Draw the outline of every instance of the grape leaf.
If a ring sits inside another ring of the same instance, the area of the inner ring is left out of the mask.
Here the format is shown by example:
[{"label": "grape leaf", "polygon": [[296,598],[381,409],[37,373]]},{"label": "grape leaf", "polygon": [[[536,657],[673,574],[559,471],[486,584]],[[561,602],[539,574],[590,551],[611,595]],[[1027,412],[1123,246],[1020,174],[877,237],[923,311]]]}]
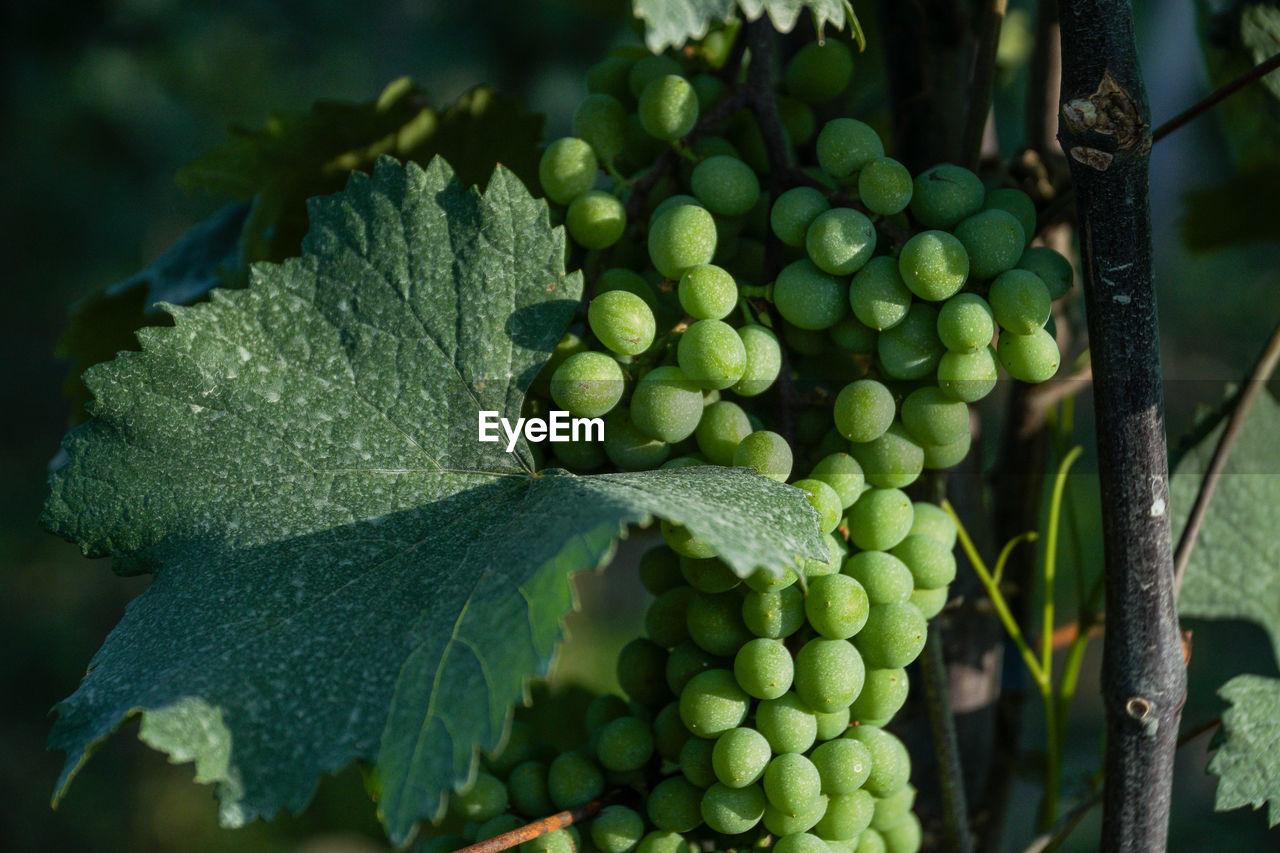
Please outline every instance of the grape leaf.
[{"label": "grape leaf", "polygon": [[[1238,77],[1280,50],[1280,4],[1272,0],[1197,0],[1198,28],[1211,84],[1218,87]],[[1235,161],[1242,169],[1263,168],[1274,163],[1274,152],[1280,144],[1280,70],[1266,75],[1259,85],[1248,86],[1223,102],[1214,111],[1231,149]]]},{"label": "grape leaf", "polygon": [[1217,750],[1209,765],[1209,770],[1219,777],[1215,805],[1215,810],[1224,811],[1246,806],[1256,809],[1268,805],[1268,826],[1280,826],[1280,714],[1280,680],[1256,675],[1240,675],[1230,680],[1217,692],[1233,706],[1222,714],[1222,728],[1215,740]]},{"label": "grape leaf", "polygon": [[851,5],[845,0],[735,0],[633,0],[633,13],[646,23],[646,42],[651,51],[659,52],[670,46],[681,47],[687,40],[705,37],[712,23],[729,21],[739,9],[749,21],[767,12],[776,29],[782,32],[791,32],[802,10],[808,9],[813,16],[815,28],[820,34],[828,23],[840,32],[849,22],[854,32],[860,36],[861,31]]},{"label": "grape leaf", "polygon": [[44,522],[91,555],[112,555],[119,571],[155,573],[96,655],[79,689],[59,705],[50,746],[68,752],[58,795],[95,746],[128,718],[141,715],[140,737],[180,761],[195,761],[197,780],[216,782],[223,821],[230,825],[306,806],[319,775],[358,759],[374,763],[381,819],[394,842],[406,841],[419,818],[439,815],[446,791],[474,771],[475,750],[496,747],[527,677],[545,673],[571,599],[568,575],[603,563],[627,525],[668,517],[712,544],[738,573],[784,567],[826,552],[804,493],[743,469],[703,468],[589,476],[534,470],[530,448],[522,441],[512,454],[476,439],[479,410],[518,414],[525,392],[571,319],[582,289],[580,274],[564,275],[564,230],[550,227],[548,210],[505,168],[496,170],[485,191],[467,190],[440,158],[425,170],[383,158],[370,177],[357,172],[340,195],[314,200],[301,259],[256,266],[248,290],[214,291],[208,303],[174,311],[175,326],[141,331],[142,349],[87,371],[94,419],[68,433],[65,464],[53,473]]}]

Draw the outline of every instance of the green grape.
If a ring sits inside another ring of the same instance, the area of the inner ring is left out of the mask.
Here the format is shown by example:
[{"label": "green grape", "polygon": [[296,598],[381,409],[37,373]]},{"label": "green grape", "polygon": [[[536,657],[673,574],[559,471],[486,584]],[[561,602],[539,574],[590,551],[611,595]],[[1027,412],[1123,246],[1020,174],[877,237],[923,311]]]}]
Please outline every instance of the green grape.
[{"label": "green grape", "polygon": [[613,290],[598,295],[592,300],[588,309],[588,321],[593,333],[610,350],[623,355],[637,355],[645,351],[653,341],[656,325],[652,309],[638,296],[625,290]]},{"label": "green grape", "polygon": [[886,551],[904,539],[910,529],[913,513],[911,501],[903,492],[895,488],[871,488],[861,496],[850,509],[847,518],[852,543],[860,549],[870,551]]},{"label": "green grape", "polygon": [[868,748],[871,758],[871,773],[862,787],[875,797],[886,797],[898,791],[907,781],[910,774],[910,758],[904,746],[898,738],[879,727],[868,725],[852,726],[845,736],[858,741]]},{"label": "green grape", "polygon": [[690,184],[693,193],[712,213],[727,217],[740,216],[751,210],[759,198],[760,192],[759,182],[755,174],[748,165],[735,157],[721,154],[709,157],[693,168]]},{"label": "green grape", "polygon": [[551,143],[543,153],[539,166],[539,180],[547,198],[558,204],[567,205],[578,195],[591,189],[597,177],[598,165],[595,155],[589,143],[584,140],[572,137],[564,137]]},{"label": "green grape", "polygon": [[880,725],[893,717],[901,708],[905,702],[909,689],[909,682],[906,671],[901,668],[873,668],[867,670],[863,688],[861,692],[850,708],[851,718],[862,724]]},{"label": "green grape", "polygon": [[590,67],[586,73],[586,83],[588,91],[593,94],[607,94],[624,103],[629,103],[633,98],[628,85],[628,77],[635,63],[630,59],[611,55]]},{"label": "green grape", "polygon": [[771,751],[768,741],[755,728],[737,727],[726,732],[715,741],[712,753],[712,762],[715,775],[721,784],[730,788],[743,788],[759,780],[771,758]]},{"label": "green grape", "polygon": [[937,334],[937,311],[930,305],[917,302],[912,304],[906,318],[900,323],[880,334],[877,351],[880,363],[887,375],[894,379],[915,380],[926,378],[935,371],[942,356],[946,351]]},{"label": "green grape", "polygon": [[[806,233],[805,248],[812,262],[821,270],[831,275],[842,276],[853,274],[867,263],[876,248],[877,237],[875,227],[867,217],[859,211],[848,208],[833,208],[816,217]],[[843,310],[843,292],[840,306]]]},{"label": "green grape", "polygon": [[475,841],[480,842],[489,840],[503,834],[522,827],[525,823],[514,815],[502,814],[484,822],[477,827]]},{"label": "green grape", "polygon": [[795,146],[802,146],[808,143],[817,131],[816,120],[813,109],[801,100],[784,95],[780,95],[776,98],[780,118],[789,141]]},{"label": "green grape", "polygon": [[848,726],[850,718],[849,709],[845,708],[831,712],[814,714],[817,720],[817,739],[824,741],[840,737]]},{"label": "green grape", "polygon": [[822,792],[829,795],[845,795],[861,788],[871,771],[871,754],[861,742],[846,737],[828,741],[816,747],[810,757],[820,776]]},{"label": "green grape", "polygon": [[996,321],[1003,330],[1019,335],[1029,335],[1043,328],[1051,314],[1051,299],[1048,289],[1040,277],[1026,270],[1016,269],[1002,274],[992,282],[988,298]]},{"label": "green grape", "polygon": [[720,320],[698,320],[688,327],[680,338],[677,357],[680,368],[688,379],[704,389],[718,390],[730,387],[741,379],[746,369],[746,351],[742,341],[733,327]]},{"label": "green grape", "polygon": [[695,436],[699,449],[712,465],[732,466],[734,452],[740,441],[751,433],[751,424],[746,414],[741,407],[734,403],[724,400],[720,400],[705,407],[702,417],[695,431]]},{"label": "green grape", "polygon": [[970,261],[965,247],[958,238],[945,231],[933,230],[919,233],[910,238],[901,250],[898,261],[899,271],[908,289],[918,297],[927,301],[940,301],[949,298],[963,287],[970,271]]},{"label": "green grape", "polygon": [[772,386],[780,372],[781,366],[781,349],[776,336],[772,331],[762,326],[753,324],[739,328],[737,332],[743,343],[746,354],[746,367],[742,377],[732,389],[736,394],[746,397],[757,396]]},{"label": "green grape", "polygon": [[666,197],[653,208],[649,218],[650,228],[661,215],[679,206],[688,205],[700,208],[704,206],[694,196],[682,193],[678,193]]},{"label": "green grape", "polygon": [[659,303],[651,285],[642,277],[630,269],[615,267],[602,272],[596,282],[595,293],[597,297],[605,293],[619,290],[629,292],[641,298],[652,311],[656,310]]},{"label": "green grape", "polygon": [[709,464],[703,457],[696,455],[671,458],[658,467],[661,469],[672,469],[692,467],[701,467]]},{"label": "green grape", "polygon": [[594,441],[564,441],[552,443],[552,452],[557,462],[567,469],[576,472],[590,472],[604,464],[606,458],[602,444]]},{"label": "green grape", "polygon": [[985,198],[985,189],[980,179],[970,170],[950,164],[940,164],[929,169],[916,177],[910,206],[913,217],[927,228],[950,229],[965,218],[981,209]]},{"label": "green grape", "polygon": [[763,780],[764,791],[770,804],[784,813],[795,816],[807,812],[821,793],[821,782],[818,770],[808,758],[798,753],[784,753],[773,758],[765,770]]},{"label": "green grape", "polygon": [[938,387],[926,386],[913,391],[903,401],[901,411],[902,423],[908,434],[922,444],[946,444],[958,440],[970,434],[970,420],[968,408],[964,403],[949,399]]},{"label": "green grape", "polygon": [[833,38],[822,42],[811,42],[796,52],[787,64],[783,74],[783,83],[787,92],[805,103],[820,104],[834,99],[848,86],[853,72],[853,57],[847,46]]},{"label": "green grape", "polygon": [[773,298],[777,310],[786,321],[803,330],[823,330],[832,326],[844,315],[847,306],[846,293],[846,284],[839,279],[823,271],[811,260],[806,259],[790,263],[779,273],[774,283]]},{"label": "green grape", "polygon": [[751,702],[750,698],[738,685],[733,673],[724,669],[713,669],[701,673],[690,679],[680,697],[680,712],[681,718],[691,733],[700,737],[715,737],[740,725],[746,717]]},{"label": "green grape", "polygon": [[841,117],[828,122],[819,133],[816,143],[816,155],[819,166],[827,173],[837,179],[843,179],[859,171],[871,162],[884,157],[884,148],[880,137],[872,127],[855,119]]},{"label": "green grape", "polygon": [[876,348],[877,336],[876,330],[865,325],[853,315],[846,315],[828,330],[828,335],[837,346],[854,353],[868,355],[873,354]]},{"label": "green grape", "polygon": [[812,639],[800,649],[795,662],[795,692],[802,701],[816,712],[828,713],[851,704],[861,690],[864,676],[864,664],[858,651],[847,639]]},{"label": "green grape", "polygon": [[759,786],[733,787],[716,782],[703,793],[700,809],[702,817],[707,826],[714,831],[728,835],[737,835],[748,831],[757,825],[762,818],[766,807],[766,797]]},{"label": "green grape", "polygon": [[617,362],[605,354],[587,351],[571,355],[557,368],[550,381],[550,392],[555,403],[576,417],[598,417],[607,413],[616,406],[623,393],[624,381],[622,371]]},{"label": "green grape", "polygon": [[912,505],[914,510],[913,521],[909,535],[921,535],[928,536],[943,544],[949,551],[955,548],[957,537],[957,529],[955,523],[947,512],[935,504],[924,502],[917,502]]},{"label": "green grape", "polygon": [[668,280],[678,281],[686,271],[693,267],[709,263],[715,254],[717,235],[714,217],[705,209],[700,206],[691,204],[678,204],[665,211],[654,219],[649,232],[647,245],[653,266]]},{"label": "green grape", "polygon": [[851,444],[851,452],[862,468],[867,482],[870,486],[881,488],[903,488],[916,481],[920,476],[924,462],[924,451],[906,432],[902,425],[896,421],[882,434],[871,442]]},{"label": "green grape", "polygon": [[907,601],[914,588],[914,579],[909,568],[899,559],[888,552],[878,551],[861,551],[847,558],[841,572],[853,578],[863,586],[870,605]]},{"label": "green grape", "polygon": [[692,853],[688,844],[679,833],[657,830],[649,833],[643,838],[637,848],[635,853]]},{"label": "green grape", "polygon": [[659,783],[650,791],[647,803],[647,810],[650,821],[659,829],[671,832],[687,833],[702,824],[700,805],[702,792],[682,776],[675,776],[666,779]]},{"label": "green grape", "polygon": [[909,599],[911,604],[917,607],[926,619],[932,618],[942,611],[949,599],[949,589],[945,587],[933,589],[922,589],[914,590]]},{"label": "green grape", "polygon": [[762,475],[784,483],[790,477],[793,461],[790,447],[781,435],[767,430],[758,430],[744,437],[734,451],[733,466],[752,468]]},{"label": "green grape", "polygon": [[645,619],[645,629],[647,636],[661,647],[670,648],[688,640],[687,619],[687,610],[695,591],[691,587],[679,585],[661,594],[648,608]]},{"label": "green grape", "polygon": [[633,97],[639,99],[650,83],[661,77],[669,75],[680,75],[683,71],[678,61],[670,57],[659,54],[644,57],[635,62],[629,72],[628,83],[629,91]]},{"label": "green grape", "polygon": [[451,811],[462,819],[472,823],[483,823],[506,811],[508,807],[508,790],[502,781],[488,773],[480,771],[469,788],[456,794],[451,803]]},{"label": "green grape", "polygon": [[679,695],[690,678],[708,669],[725,667],[727,662],[718,656],[712,655],[690,640],[683,640],[670,650],[665,669],[665,676],[668,685],[674,694]]},{"label": "green grape", "polygon": [[884,434],[892,423],[896,407],[891,393],[885,385],[874,380],[864,379],[847,384],[838,394],[834,406],[834,421],[839,432],[850,441],[860,443],[872,441]]},{"label": "green grape", "polygon": [[741,596],[735,591],[717,594],[698,593],[690,600],[687,613],[687,626],[690,638],[702,648],[712,654],[727,657],[733,655],[739,647],[752,638],[751,632],[747,629],[741,615]]},{"label": "green grape", "polygon": [[775,807],[771,803],[767,806],[764,817],[764,823],[768,831],[775,836],[784,837],[806,832],[819,822],[826,810],[828,799],[825,795],[819,795],[809,810],[799,815],[793,815]]},{"label": "green grape", "polygon": [[633,701],[656,707],[669,699],[665,679],[666,650],[648,638],[636,638],[623,647],[617,658],[616,672],[619,684],[628,697]]},{"label": "green grape", "polygon": [[691,735],[682,746],[679,759],[681,770],[686,779],[699,788],[706,789],[716,782],[713,759],[714,746],[720,739],[712,740]]},{"label": "green grape", "polygon": [[776,699],[764,700],[757,704],[755,722],[756,728],[768,741],[773,752],[777,754],[806,752],[813,744],[817,736],[817,719],[813,710],[801,700],[795,692],[788,692]]},{"label": "green grape", "polygon": [[808,356],[817,356],[826,353],[829,347],[829,334],[821,330],[812,330],[800,329],[783,319],[782,324],[783,338],[790,349],[796,354]]},{"label": "green grape", "polygon": [[627,704],[621,697],[611,694],[603,694],[594,698],[588,705],[585,716],[585,726],[588,732],[593,735],[607,723],[627,715],[629,711]]},{"label": "green grape", "polygon": [[1042,328],[1028,335],[1020,335],[1007,332],[1000,335],[997,347],[1000,362],[1014,379],[1030,383],[1045,382],[1056,374],[1060,364],[1060,353],[1053,337]]},{"label": "green grape", "polygon": [[701,391],[697,383],[680,368],[673,366],[662,366],[653,369],[642,378],[632,394],[630,413],[631,420],[641,432],[652,438],[669,443],[681,441],[693,434],[702,416],[704,406]]},{"label": "green grape", "polygon": [[995,332],[994,315],[990,306],[981,296],[971,293],[960,293],[947,300],[939,310],[937,322],[938,337],[950,352],[966,353],[986,348],[991,342]]},{"label": "green grape", "polygon": [[831,486],[824,482],[812,479],[803,479],[791,484],[795,487],[808,492],[809,501],[819,515],[819,528],[823,534],[829,533],[835,529],[839,522],[844,508],[840,497]]},{"label": "green grape", "polygon": [[913,194],[913,183],[909,170],[898,161],[887,157],[881,157],[868,163],[863,167],[858,176],[858,190],[861,201],[871,212],[886,216],[898,213],[905,209],[910,202]]},{"label": "green grape", "polygon": [[574,197],[569,205],[566,217],[566,225],[573,240],[584,248],[598,250],[613,245],[622,236],[626,226],[626,212],[620,200],[610,193],[590,189]]},{"label": "green grape", "polygon": [[954,234],[965,249],[969,262],[969,272],[976,278],[989,279],[1013,267],[1021,257],[1026,240],[1022,227],[1013,215],[1002,210],[984,210],[967,217],[955,227]]},{"label": "green grape", "polygon": [[807,232],[814,219],[831,208],[825,196],[818,190],[811,187],[803,186],[788,190],[781,194],[773,204],[770,214],[770,227],[780,241],[789,246],[798,247],[804,245]]},{"label": "green grape", "polygon": [[790,636],[802,626],[805,620],[803,594],[796,585],[770,591],[760,591],[752,590],[746,594],[742,606],[743,621],[752,633],[763,638],[780,639]]},{"label": "green grape", "polygon": [[1030,247],[1025,250],[1017,266],[1038,275],[1046,285],[1053,300],[1057,300],[1069,292],[1074,281],[1074,270],[1069,260],[1053,249],[1046,247]]},{"label": "green grape", "polygon": [[494,774],[505,778],[516,765],[535,758],[538,752],[538,739],[531,725],[520,720],[513,720],[505,742],[499,752],[487,756],[488,769]]},{"label": "green grape", "polygon": [[707,74],[699,74],[693,78],[691,82],[698,99],[700,113],[704,113],[721,101],[729,92],[728,86],[715,75]]},{"label": "green grape", "polygon": [[659,596],[683,583],[679,556],[668,547],[658,546],[647,550],[640,559],[638,569],[640,580],[645,589],[655,596]]},{"label": "green grape", "polygon": [[644,819],[632,809],[619,805],[611,805],[605,807],[592,822],[590,831],[591,839],[600,853],[630,853],[639,843],[644,834]]},{"label": "green grape", "polygon": [[555,807],[561,810],[567,810],[591,801],[603,793],[605,782],[603,775],[595,763],[585,755],[579,752],[565,752],[554,759],[548,769],[547,784],[550,797]]},{"label": "green grape", "polygon": [[1002,188],[987,191],[983,205],[983,210],[1003,210],[1016,218],[1023,230],[1025,243],[1029,243],[1036,233],[1037,227],[1037,213],[1035,205],[1030,196],[1018,189]]},{"label": "green grape", "polygon": [[877,830],[886,830],[898,824],[913,807],[916,797],[917,791],[914,786],[908,783],[887,797],[876,798],[871,826]]},{"label": "green grape", "polygon": [[826,483],[834,490],[840,501],[841,508],[846,509],[853,504],[866,488],[865,477],[860,465],[853,457],[846,453],[839,452],[828,455],[818,462],[811,471],[810,478]]},{"label": "green grape", "polygon": [[810,583],[805,602],[806,615],[811,626],[824,638],[835,640],[847,639],[858,632],[866,621],[869,604],[867,593],[858,581],[844,574],[829,574],[815,579]]},{"label": "green grape", "polygon": [[887,847],[882,835],[874,829],[868,828],[859,835],[856,846],[852,853],[887,853]]},{"label": "green grape", "polygon": [[702,560],[716,557],[716,551],[710,544],[696,537],[684,526],[663,519],[660,523],[660,531],[665,543],[681,557]]},{"label": "green grape", "polygon": [[914,813],[908,812],[899,823],[881,832],[884,839],[887,853],[916,853],[921,849],[923,832],[919,819]]},{"label": "green grape", "polygon": [[697,95],[687,80],[674,74],[667,74],[651,81],[639,96],[638,113],[642,126],[649,135],[662,141],[673,141],[687,135],[696,124],[699,112]]},{"label": "green grape", "polygon": [[849,301],[855,317],[870,328],[882,331],[896,326],[906,318],[912,303],[912,295],[899,270],[898,262],[890,256],[880,256],[872,259],[854,275],[849,288]]},{"label": "green grape", "polygon": [[542,397],[550,397],[550,382],[551,378],[560,365],[572,355],[585,351],[586,346],[579,336],[570,332],[564,335],[557,344],[547,361],[536,376],[531,392]]},{"label": "green grape", "polygon": [[596,750],[598,761],[608,770],[623,772],[639,769],[645,765],[654,752],[654,739],[646,723],[634,717],[627,716],[616,719],[608,723],[600,730]]},{"label": "green grape", "polygon": [[990,347],[985,347],[972,352],[963,353],[948,351],[939,360],[937,370],[937,380],[942,391],[954,399],[969,403],[977,402],[987,396],[994,389],[998,379],[998,371],[995,358]]},{"label": "green grape", "polygon": [[824,839],[807,832],[799,832],[783,836],[776,841],[773,848],[776,853],[835,853]]},{"label": "green grape", "polygon": [[573,116],[573,132],[575,137],[585,140],[592,148],[597,158],[606,162],[612,161],[623,150],[627,127],[627,111],[623,103],[609,94],[597,93],[590,95],[579,104]]},{"label": "green grape", "polygon": [[758,699],[775,699],[787,692],[793,683],[794,664],[790,653],[780,640],[756,637],[742,645],[734,658],[734,673],[740,687],[749,695]]},{"label": "green grape", "polygon": [[678,287],[678,299],[683,310],[697,320],[719,320],[731,313],[738,303],[738,288],[732,276],[721,267],[709,263],[686,270],[680,279]]},{"label": "green grape", "polygon": [[691,587],[700,592],[711,593],[725,592],[739,585],[740,579],[724,562],[716,558],[691,558],[681,556],[680,565],[682,575]]},{"label": "green grape", "polygon": [[864,629],[854,641],[868,668],[887,669],[904,667],[915,660],[923,648],[927,631],[927,623],[920,611],[909,603],[887,603],[871,607]]},{"label": "green grape", "polygon": [[537,761],[526,761],[511,770],[507,783],[509,790],[511,807],[527,818],[539,818],[553,812],[554,808],[549,795],[547,785],[547,766]]},{"label": "green grape", "polygon": [[809,580],[837,573],[843,562],[844,556],[847,549],[842,540],[833,534],[829,533],[824,536],[828,557],[826,561],[815,559],[806,559],[804,566],[804,577]]},{"label": "green grape", "polygon": [[931,470],[940,470],[947,469],[959,464],[967,456],[971,446],[971,436],[967,433],[956,440],[947,444],[935,445],[923,445],[924,459],[924,468]]},{"label": "green grape", "polygon": [[814,828],[814,832],[820,837],[834,841],[848,842],[857,838],[870,824],[874,811],[874,798],[865,790],[856,790],[846,794],[831,795],[824,816]]},{"label": "green grape", "polygon": [[436,836],[429,839],[420,847],[421,853],[452,853],[470,844],[463,836],[449,834]]},{"label": "green grape", "polygon": [[787,568],[780,574],[764,569],[759,569],[745,579],[745,584],[752,590],[759,592],[766,592],[789,587],[797,581],[798,577],[795,571],[791,568]]}]

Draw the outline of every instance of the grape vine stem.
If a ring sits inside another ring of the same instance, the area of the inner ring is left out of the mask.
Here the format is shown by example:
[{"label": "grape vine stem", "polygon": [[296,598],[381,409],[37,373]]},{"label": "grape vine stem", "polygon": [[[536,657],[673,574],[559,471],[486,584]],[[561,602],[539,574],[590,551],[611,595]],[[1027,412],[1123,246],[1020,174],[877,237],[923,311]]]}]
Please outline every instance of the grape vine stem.
[{"label": "grape vine stem", "polygon": [[486,840],[460,849],[457,853],[495,853],[512,848],[538,837],[588,819],[598,813],[604,807],[604,800],[598,799],[572,809],[562,811]]}]

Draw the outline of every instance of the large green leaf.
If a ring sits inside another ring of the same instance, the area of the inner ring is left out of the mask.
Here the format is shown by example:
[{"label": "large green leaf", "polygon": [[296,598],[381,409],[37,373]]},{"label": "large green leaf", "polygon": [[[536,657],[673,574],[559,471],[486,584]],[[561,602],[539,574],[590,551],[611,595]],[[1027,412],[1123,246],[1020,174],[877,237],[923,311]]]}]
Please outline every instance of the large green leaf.
[{"label": "large green leaf", "polygon": [[319,775],[357,759],[375,762],[382,818],[393,840],[405,841],[419,818],[438,814],[446,791],[472,771],[476,748],[495,748],[526,678],[545,672],[571,599],[568,575],[604,562],[627,525],[665,516],[710,542],[739,574],[826,554],[804,493],[742,469],[702,468],[582,477],[555,470],[536,473],[525,443],[510,454],[477,439],[478,410],[517,415],[525,392],[567,325],[581,293],[581,277],[563,274],[564,231],[551,228],[547,208],[500,168],[484,193],[466,189],[439,158],[426,170],[387,159],[336,196],[314,200],[302,258],[256,268],[248,290],[215,291],[210,303],[174,311],[175,327],[144,329],[141,349],[89,370],[94,419],[68,434],[66,463],[52,475],[46,523],[93,555],[112,554],[119,569],[156,575],[100,649],[78,691],[60,705],[50,744],[69,753],[59,792],[96,745],[129,716],[142,715],[141,738],[179,760],[196,762],[197,779],[216,782],[226,824],[304,807]]},{"label": "large green leaf", "polygon": [[812,13],[816,30],[821,32],[828,23],[839,32],[849,22],[857,29],[856,16],[847,0],[735,0],[633,0],[633,12],[646,23],[646,43],[651,50],[659,52],[670,46],[682,46],[688,39],[704,37],[712,24],[729,20],[740,10],[748,20],[754,20],[766,12],[775,26],[780,32],[789,32],[795,25],[801,12],[807,9]]},{"label": "large green leaf", "polygon": [[1215,807],[1221,811],[1247,806],[1257,809],[1269,804],[1268,826],[1280,825],[1280,680],[1254,675],[1241,675],[1229,680],[1218,693],[1233,706],[1222,714],[1222,729],[1215,741],[1217,750],[1209,765],[1209,770],[1219,776]]}]

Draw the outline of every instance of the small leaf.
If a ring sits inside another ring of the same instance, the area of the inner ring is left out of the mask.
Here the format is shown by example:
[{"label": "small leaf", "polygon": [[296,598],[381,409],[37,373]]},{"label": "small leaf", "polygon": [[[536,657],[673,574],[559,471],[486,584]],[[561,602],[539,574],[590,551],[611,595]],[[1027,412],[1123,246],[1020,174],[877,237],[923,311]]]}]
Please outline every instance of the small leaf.
[{"label": "small leaf", "polygon": [[425,170],[383,158],[371,176],[354,174],[345,193],[311,202],[311,227],[300,259],[256,267],[248,290],[215,291],[210,303],[174,311],[175,327],[143,330],[141,349],[89,370],[94,419],[67,435],[65,464],[53,474],[44,521],[92,555],[112,555],[119,571],[153,571],[154,579],[106,640],[76,693],[59,704],[50,746],[68,752],[59,793],[96,745],[133,714],[142,716],[142,739],[182,761],[195,761],[198,779],[215,781],[226,825],[305,807],[320,775],[358,759],[375,763],[380,816],[394,842],[406,841],[419,818],[438,816],[447,792],[473,770],[476,751],[495,748],[529,677],[545,673],[571,601],[570,574],[602,564],[627,526],[667,517],[710,543],[736,571],[781,570],[805,557],[826,557],[815,514],[802,492],[743,470],[710,467],[581,477],[561,471],[533,472],[530,450],[522,441],[513,454],[476,439],[479,410],[517,415],[529,385],[568,325],[582,292],[581,276],[563,273],[564,233],[510,172],[498,168],[484,193],[465,189],[441,158]]},{"label": "small leaf", "polygon": [[1280,826],[1280,684],[1280,680],[1254,675],[1239,675],[1228,682],[1217,692],[1233,706],[1222,714],[1222,736],[1215,739],[1217,750],[1209,764],[1209,770],[1219,777],[1215,805],[1217,812],[1248,806],[1258,809],[1268,805],[1268,826]]},{"label": "small leaf", "polygon": [[[847,0],[736,0],[633,0],[634,14],[646,23],[646,42],[651,51],[660,52],[670,46],[681,47],[687,40],[704,38],[713,23],[729,21],[739,9],[748,20],[754,20],[767,12],[776,29],[783,33],[793,30],[801,11],[807,9],[812,13],[815,29],[820,35],[828,23],[838,31],[843,30],[847,21],[851,22],[855,33],[861,36],[861,28]],[[860,47],[866,43],[860,39]]]}]

